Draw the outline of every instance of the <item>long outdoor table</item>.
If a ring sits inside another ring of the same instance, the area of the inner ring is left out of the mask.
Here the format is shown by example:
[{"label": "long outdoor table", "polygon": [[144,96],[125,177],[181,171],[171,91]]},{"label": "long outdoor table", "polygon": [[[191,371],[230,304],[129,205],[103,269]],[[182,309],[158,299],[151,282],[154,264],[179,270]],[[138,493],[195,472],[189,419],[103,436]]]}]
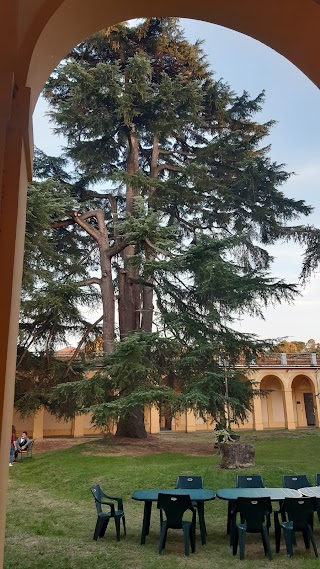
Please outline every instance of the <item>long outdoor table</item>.
[{"label": "long outdoor table", "polygon": [[217,490],[216,495],[220,499],[228,501],[227,533],[228,535],[230,532],[230,545],[231,543],[231,529],[232,521],[234,518],[232,503],[236,502],[237,498],[241,497],[248,498],[270,497],[271,501],[279,501],[283,500],[287,497],[300,498],[302,494],[297,490],[285,488],[226,488]]},{"label": "long outdoor table", "polygon": [[310,487],[300,488],[299,491],[304,497],[313,497],[320,498],[320,486],[316,486],[314,487]]},{"label": "long outdoor table", "polygon": [[203,489],[151,489],[149,490],[137,490],[132,495],[132,499],[144,502],[144,512],[141,539],[141,545],[145,544],[146,535],[149,535],[152,505],[153,502],[157,502],[159,493],[166,493],[176,495],[189,495],[191,500],[197,503],[199,518],[200,531],[202,544],[206,544],[206,535],[204,517],[204,502],[214,499],[216,495],[214,491]]},{"label": "long outdoor table", "polygon": [[252,498],[265,497],[270,497],[271,501],[279,501],[283,500],[287,497],[301,497],[301,490],[299,491],[293,489],[283,488],[226,488],[224,489],[217,490],[216,495],[219,498],[223,500],[236,501],[238,497]]}]

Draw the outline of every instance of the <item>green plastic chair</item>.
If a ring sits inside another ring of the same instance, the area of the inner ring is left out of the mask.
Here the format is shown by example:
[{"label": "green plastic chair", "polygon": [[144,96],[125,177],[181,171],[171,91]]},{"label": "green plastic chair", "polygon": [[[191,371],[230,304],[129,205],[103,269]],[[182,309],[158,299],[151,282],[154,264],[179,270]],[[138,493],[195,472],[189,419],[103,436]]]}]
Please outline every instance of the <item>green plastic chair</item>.
[{"label": "green plastic chair", "polygon": [[177,479],[175,488],[179,489],[203,489],[204,487],[203,480],[202,476],[190,476],[180,475]]},{"label": "green plastic chair", "polygon": [[261,535],[265,554],[272,560],[272,556],[270,544],[267,520],[272,511],[271,500],[267,497],[253,499],[249,498],[237,498],[235,515],[240,514],[240,523],[237,523],[236,519],[232,527],[233,537],[232,535],[233,555],[237,555],[238,545],[239,543],[240,560],[245,559],[245,542],[247,533],[260,533]]},{"label": "green plastic chair", "polygon": [[[283,529],[285,540],[287,553],[291,558],[293,555],[293,545],[295,545],[295,531],[301,531],[302,533],[306,549],[310,549],[310,540],[312,544],[316,558],[318,554],[310,521],[313,517],[313,512],[317,510],[316,498],[302,497],[300,498],[285,498],[281,505],[280,512],[274,512],[275,530],[276,552],[280,551],[281,529]],[[286,518],[286,521],[279,521],[279,514]]]},{"label": "green plastic chair", "polygon": [[[185,556],[189,556],[189,544],[190,542],[192,553],[195,553],[195,534],[196,510],[194,509],[189,495],[176,495],[168,493],[159,493],[158,498],[157,507],[160,511],[160,524],[161,528],[159,548],[160,555],[165,547],[168,529],[183,529],[184,547]],[[192,511],[192,521],[183,520],[184,515],[188,511]]]},{"label": "green plastic chair", "polygon": [[[312,486],[310,482],[306,475],[283,475],[283,487],[298,490],[301,488]],[[310,524],[313,530],[314,523],[313,516],[313,512],[310,517]],[[286,521],[284,514],[282,514],[282,522]],[[283,512],[281,507],[283,502],[280,502],[280,512]],[[293,537],[294,543],[295,545],[295,537]]]},{"label": "green plastic chair", "polygon": [[287,488],[299,490],[301,488],[308,487],[312,486],[306,475],[284,475],[283,478],[283,488]]},{"label": "green plastic chair", "polygon": [[[203,489],[204,485],[202,476],[192,476],[180,475],[177,479],[175,488],[180,489]],[[197,508],[198,514],[199,523],[201,534],[202,535],[207,533],[206,528],[204,512],[204,502],[200,502],[192,501],[193,507]]]},{"label": "green plastic chair", "polygon": [[[120,521],[122,518],[124,533],[126,536],[126,530],[125,517],[122,498],[112,497],[104,493],[99,485],[94,485],[91,489],[94,498],[98,516],[93,537],[94,540],[104,537],[108,524],[111,518],[114,518],[115,522],[117,541],[120,541]],[[103,511],[103,506],[107,506],[111,509],[108,511]],[[115,509],[115,504],[113,502],[117,502],[117,509]]]},{"label": "green plastic chair", "polygon": [[264,488],[265,486],[262,478],[261,475],[239,475],[237,476],[236,487],[239,488]]},{"label": "green plastic chair", "polygon": [[[237,475],[236,484],[236,488],[264,488],[265,486],[261,476],[259,475]],[[233,516],[235,510],[236,504],[236,500],[229,500],[228,503],[228,507],[227,530],[227,534],[230,534],[230,545],[232,545],[232,535],[231,528]]]}]

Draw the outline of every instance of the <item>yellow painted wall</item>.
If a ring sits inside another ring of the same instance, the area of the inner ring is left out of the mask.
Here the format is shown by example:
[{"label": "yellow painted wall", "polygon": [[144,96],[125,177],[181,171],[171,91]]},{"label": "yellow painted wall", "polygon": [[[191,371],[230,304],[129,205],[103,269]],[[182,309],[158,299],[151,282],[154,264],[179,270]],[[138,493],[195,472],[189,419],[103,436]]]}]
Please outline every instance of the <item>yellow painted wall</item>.
[{"label": "yellow painted wall", "polygon": [[[288,398],[292,401],[294,422],[296,427],[307,427],[303,393],[315,393],[316,383],[316,369],[309,373],[309,377],[303,374],[293,375],[290,380],[287,369],[277,370],[278,376],[271,374],[263,375],[263,370],[255,370],[257,376],[261,375],[261,389],[271,391],[260,399],[259,405],[255,402],[256,411],[261,406],[261,417],[262,423],[260,428],[269,429],[286,428],[286,421],[284,387],[292,386],[292,393],[288,392]],[[91,423],[89,413],[77,420],[77,425],[72,421],[59,421],[44,410],[43,417],[43,436],[91,436],[103,434],[103,430],[94,428]],[[182,413],[177,415],[172,419],[171,430],[175,432],[212,431],[215,427],[215,423],[210,420],[206,421],[199,417],[195,417],[193,413]],[[145,423],[147,432],[153,434],[160,433],[160,426],[159,411],[155,408],[145,409]],[[16,411],[12,419],[18,433],[26,429],[31,436],[33,432],[33,417],[23,420]],[[255,414],[249,411],[246,423],[233,426],[234,430],[252,429],[257,428]],[[165,428],[161,417],[161,428]],[[114,425],[112,433],[117,429]]]}]

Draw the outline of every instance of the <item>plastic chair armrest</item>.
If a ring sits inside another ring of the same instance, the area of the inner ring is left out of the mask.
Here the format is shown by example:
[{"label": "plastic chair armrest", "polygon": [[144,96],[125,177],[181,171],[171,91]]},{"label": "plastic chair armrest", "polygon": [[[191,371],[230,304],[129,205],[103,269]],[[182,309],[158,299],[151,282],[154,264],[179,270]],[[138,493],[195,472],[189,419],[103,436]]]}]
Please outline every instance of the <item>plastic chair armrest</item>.
[{"label": "plastic chair armrest", "polygon": [[123,510],[123,500],[122,498],[112,497],[114,498],[110,498],[116,501],[118,506],[117,510]]},{"label": "plastic chair armrest", "polygon": [[111,510],[111,515],[114,516],[115,514],[115,506],[114,504],[110,502],[102,501],[97,500],[100,504],[109,506]]},{"label": "plastic chair armrest", "polygon": [[116,501],[118,505],[118,510],[123,510],[123,499],[118,497],[113,497],[109,495],[104,494],[104,498],[105,497],[108,499]]}]

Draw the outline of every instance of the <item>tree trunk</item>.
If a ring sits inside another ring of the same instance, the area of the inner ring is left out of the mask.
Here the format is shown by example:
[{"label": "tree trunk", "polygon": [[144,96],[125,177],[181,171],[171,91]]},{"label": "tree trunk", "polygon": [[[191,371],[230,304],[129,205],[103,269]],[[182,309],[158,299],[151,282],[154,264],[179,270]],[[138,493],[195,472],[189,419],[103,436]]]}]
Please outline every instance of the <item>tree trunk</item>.
[{"label": "tree trunk", "polygon": [[112,353],[114,350],[115,333],[114,328],[115,316],[114,289],[112,277],[111,259],[106,256],[105,251],[100,252],[102,258],[101,263],[102,274],[100,287],[103,307],[103,351],[108,354]]},{"label": "tree trunk", "polygon": [[[150,286],[143,286],[142,293],[142,310],[141,327],[145,332],[150,333],[152,332],[153,314],[154,307],[153,302],[153,289],[152,285],[154,281],[153,276],[149,276],[147,281]],[[146,260],[150,261],[154,259],[154,255],[152,253],[149,248],[146,247],[145,252],[145,256]]]},{"label": "tree trunk", "polygon": [[[141,295],[138,269],[131,262],[135,254],[135,245],[128,245],[123,252],[123,259],[124,267],[120,270],[119,277],[119,318],[120,338],[122,339],[132,332],[140,329]],[[128,148],[127,169],[128,175],[133,175],[137,173],[139,169],[139,146],[135,131],[135,125],[131,125],[128,137]],[[128,182],[126,189],[126,214],[134,217],[135,211],[134,211],[136,192],[135,188]]]},{"label": "tree trunk", "polygon": [[[139,275],[138,268],[133,265],[131,261],[135,254],[135,245],[128,245],[123,252],[123,257],[124,267],[119,272],[119,318],[120,338],[123,339],[131,332],[141,330],[141,286],[139,283]],[[144,410],[143,406],[136,406],[130,412],[120,417],[117,427],[116,436],[135,438],[146,438],[147,434],[144,422]],[[130,131],[128,137],[128,149],[127,170],[128,174],[133,175],[139,171],[139,146],[135,131],[135,126],[131,125]],[[134,202],[136,195],[136,189],[131,185],[127,183],[126,194],[126,212],[130,215],[134,215]]]},{"label": "tree trunk", "polygon": [[140,311],[141,313],[140,285],[136,282],[138,279],[138,273],[136,267],[130,267],[130,256],[128,251],[129,247],[127,247],[125,252],[124,261],[126,264],[125,268],[121,269],[118,274],[119,286],[119,319],[120,339],[122,340],[128,336],[131,332],[140,330]]},{"label": "tree trunk", "polygon": [[[144,286],[142,292],[143,307],[142,314],[142,321],[141,326],[144,331],[148,333],[152,333],[153,313],[154,309],[153,300],[153,286],[154,280],[152,275],[148,277],[147,282],[149,286]],[[158,175],[159,144],[158,135],[154,133],[150,167],[150,179],[157,179]],[[147,261],[151,261],[155,259],[155,254],[146,244],[145,249],[145,257]],[[153,210],[153,198],[155,191],[155,187],[150,187],[148,205],[149,210]]]},{"label": "tree trunk", "polygon": [[138,438],[142,439],[147,437],[147,434],[144,423],[144,410],[142,406],[137,406],[132,409],[131,413],[129,413],[120,418],[117,427],[116,437],[120,437]]}]

